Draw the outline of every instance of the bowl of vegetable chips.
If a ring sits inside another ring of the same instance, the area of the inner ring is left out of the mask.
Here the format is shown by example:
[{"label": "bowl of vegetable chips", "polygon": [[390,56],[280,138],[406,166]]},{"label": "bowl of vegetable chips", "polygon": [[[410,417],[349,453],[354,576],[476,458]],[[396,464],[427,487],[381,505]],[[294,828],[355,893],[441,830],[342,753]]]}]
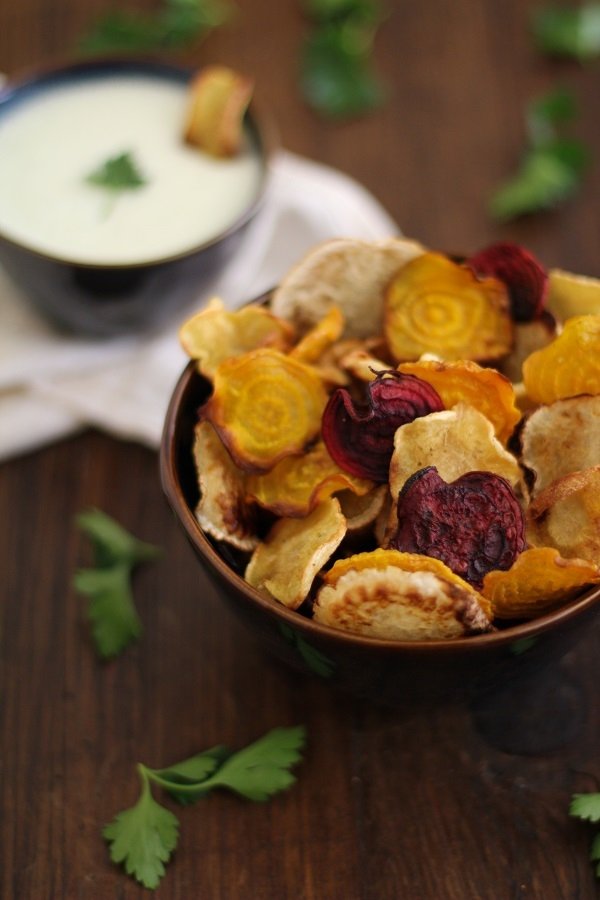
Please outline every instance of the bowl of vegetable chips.
[{"label": "bowl of vegetable chips", "polygon": [[[175,390],[166,418],[161,454],[162,483],[168,499],[216,589],[269,650],[295,668],[363,696],[397,705],[417,707],[475,695],[483,689],[557,661],[588,628],[600,602],[600,282],[585,279],[586,311],[579,315],[579,277],[547,270],[526,248],[499,242],[460,260],[410,240],[396,238],[372,243],[339,238],[316,246],[269,295],[232,312],[217,297],[181,326],[180,338],[190,360]],[[598,313],[588,310],[595,289]]]}]

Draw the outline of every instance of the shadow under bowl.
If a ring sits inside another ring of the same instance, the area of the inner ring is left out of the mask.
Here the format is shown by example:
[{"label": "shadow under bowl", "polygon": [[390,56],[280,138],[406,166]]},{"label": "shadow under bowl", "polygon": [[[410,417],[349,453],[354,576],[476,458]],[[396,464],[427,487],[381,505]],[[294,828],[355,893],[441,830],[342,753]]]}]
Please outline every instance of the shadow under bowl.
[{"label": "shadow under bowl", "polygon": [[160,454],[161,481],[166,497],[206,572],[224,601],[244,622],[266,650],[305,675],[311,673],[356,696],[409,712],[426,710],[448,702],[474,701],[515,684],[511,697],[518,697],[522,686],[544,677],[544,672],[555,663],[586,634],[600,607],[600,587],[589,590],[576,600],[540,618],[487,634],[452,640],[428,641],[392,641],[365,637],[326,627],[262,595],[247,583],[235,555],[205,535],[193,515],[199,496],[192,455],[193,435],[199,406],[209,397],[211,387],[190,362],[175,388],[166,417]]},{"label": "shadow under bowl", "polygon": [[[270,124],[259,115],[251,102],[243,122],[251,151],[258,154],[262,165],[262,175],[256,192],[249,204],[230,224],[212,237],[182,252],[137,263],[84,263],[42,252],[0,231],[0,261],[12,280],[45,318],[63,330],[95,337],[107,337],[153,329],[172,319],[196,298],[233,256],[248,226],[260,208],[268,177],[268,161],[275,144]],[[191,69],[163,62],[134,59],[100,59],[69,64],[32,72],[5,83],[0,90],[0,126],[4,117],[31,99],[65,86],[95,83],[108,77],[133,76],[187,85],[193,73]]]}]

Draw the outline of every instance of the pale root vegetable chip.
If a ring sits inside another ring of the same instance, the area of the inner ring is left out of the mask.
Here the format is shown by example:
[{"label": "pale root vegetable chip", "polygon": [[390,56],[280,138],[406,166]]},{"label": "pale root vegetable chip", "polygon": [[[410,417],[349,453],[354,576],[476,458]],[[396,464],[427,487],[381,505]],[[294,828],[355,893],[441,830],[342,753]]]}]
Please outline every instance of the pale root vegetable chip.
[{"label": "pale root vegetable chip", "polygon": [[494,430],[490,421],[479,411],[465,404],[458,404],[454,409],[430,414],[400,427],[395,433],[393,454],[390,464],[389,481],[392,497],[396,498],[409,477],[416,472],[429,466],[435,466],[443,481],[452,482],[466,473],[474,471],[487,471],[504,477],[513,487],[520,482],[521,472],[515,457],[506,450],[494,435]]},{"label": "pale root vegetable chip", "polygon": [[373,482],[353,476],[343,471],[332,459],[323,443],[319,442],[304,454],[283,459],[265,474],[249,475],[246,481],[246,489],[249,497],[265,508],[280,516],[291,517],[304,517],[321,502],[338,491],[346,490],[359,495],[367,494],[373,488]]},{"label": "pale root vegetable chip", "polygon": [[226,66],[212,65],[204,68],[195,76],[190,85],[190,99],[184,129],[185,141],[217,157],[233,156],[239,152],[243,143],[243,119],[254,89],[254,80]]},{"label": "pale root vegetable chip", "polygon": [[567,320],[560,335],[548,346],[531,354],[523,363],[523,379],[527,393],[536,403],[551,403],[556,400],[583,394],[600,394],[600,315],[582,315]]},{"label": "pale root vegetable chip", "polygon": [[202,416],[212,423],[238,466],[246,471],[253,472],[267,471],[286,456],[300,453],[320,431],[322,414],[327,401],[327,395],[321,380],[312,368],[277,351],[265,347],[225,361],[215,369],[213,393],[202,409]]},{"label": "pale root vegetable chip", "polygon": [[433,386],[441,398],[446,409],[450,409],[459,403],[467,404],[480,412],[492,423],[497,438],[504,444],[508,441],[521,415],[515,404],[514,389],[509,380],[494,369],[483,367],[474,362],[467,360],[451,362],[424,360],[403,363],[398,366],[399,371],[415,375]]},{"label": "pale root vegetable chip", "polygon": [[430,571],[406,571],[394,565],[383,568],[366,568],[348,571],[338,579],[334,585],[325,585],[318,592],[314,607],[314,619],[324,625],[375,638],[406,641],[451,639],[484,632],[490,629],[491,623],[470,591]]},{"label": "pale root vegetable chip", "polygon": [[201,495],[195,511],[196,519],[203,530],[217,540],[226,542],[243,551],[252,551],[257,544],[255,513],[245,500],[244,473],[237,468],[211,425],[207,422],[201,421],[195,427],[193,453]]},{"label": "pale root vegetable chip", "polygon": [[484,577],[482,592],[490,601],[494,617],[500,619],[534,618],[544,614],[574,598],[587,587],[600,582],[600,567],[581,559],[563,559],[555,548],[545,547],[527,549],[520,555],[510,569],[503,571],[492,571]]},{"label": "pale root vegetable chip", "polygon": [[514,329],[515,339],[514,345],[510,353],[499,362],[498,367],[502,374],[514,383],[522,382],[522,368],[524,360],[535,351],[543,348],[550,344],[557,334],[557,322],[551,315],[544,315],[540,318],[529,322],[517,322]]},{"label": "pale root vegetable chip", "polygon": [[362,348],[355,348],[340,359],[340,366],[347,371],[355,378],[360,381],[369,382],[374,380],[378,371],[387,370],[390,364],[383,361]]},{"label": "pale root vegetable chip", "polygon": [[291,357],[307,363],[312,363],[318,361],[326,350],[341,336],[344,326],[344,317],[342,311],[336,306],[332,306],[320,321],[315,324],[301,339],[298,343],[290,352]]},{"label": "pale root vegetable chip", "polygon": [[549,274],[547,302],[549,310],[563,321],[574,316],[589,314],[600,314],[600,279],[571,273],[558,269],[551,269]]},{"label": "pale root vegetable chip", "polygon": [[285,275],[273,296],[271,306],[273,313],[294,324],[300,333],[310,330],[334,305],[340,308],[346,320],[345,336],[364,337],[380,334],[382,329],[384,292],[390,280],[407,261],[424,252],[424,248],[415,241],[398,238],[372,242],[344,238],[326,241],[316,246]]},{"label": "pale root vegetable chip", "polygon": [[507,290],[504,284],[493,278],[478,279],[469,268],[457,264],[441,253],[425,253],[407,263],[390,282],[385,297],[384,333],[394,359],[399,362],[419,359],[424,353],[432,353],[445,360],[471,359],[477,361],[490,361],[506,355],[513,346],[514,335]]},{"label": "pale root vegetable chip", "polygon": [[389,494],[387,486],[383,484],[372,488],[369,492],[361,495],[349,490],[340,491],[337,495],[343,513],[346,519],[348,535],[361,534],[374,527],[386,504]]},{"label": "pale root vegetable chip", "polygon": [[600,395],[592,396],[584,395],[556,401],[548,405],[539,407],[527,416],[520,435],[522,464],[532,471],[535,477],[532,494],[536,495],[552,482],[570,473],[600,465]]},{"label": "pale root vegetable chip", "polygon": [[226,310],[220,298],[213,298],[206,307],[186,321],[181,327],[179,333],[180,343],[190,358],[197,360],[197,369],[209,380],[213,379],[216,368],[224,361],[260,347],[271,347],[285,352],[293,343],[293,329],[286,323],[278,319],[262,306],[250,305],[234,311]]},{"label": "pale root vegetable chip", "polygon": [[265,541],[257,546],[246,568],[245,579],[253,587],[264,591],[290,609],[297,609],[309,595],[314,579],[333,554],[345,536],[346,524],[337,499],[331,498],[318,505],[306,518],[289,519],[283,518],[278,520],[272,528]]},{"label": "pale root vegetable chip", "polygon": [[556,548],[566,558],[579,558],[600,565],[600,465],[591,468],[569,474],[552,482],[537,495],[528,508],[528,539],[534,546],[547,546]]}]

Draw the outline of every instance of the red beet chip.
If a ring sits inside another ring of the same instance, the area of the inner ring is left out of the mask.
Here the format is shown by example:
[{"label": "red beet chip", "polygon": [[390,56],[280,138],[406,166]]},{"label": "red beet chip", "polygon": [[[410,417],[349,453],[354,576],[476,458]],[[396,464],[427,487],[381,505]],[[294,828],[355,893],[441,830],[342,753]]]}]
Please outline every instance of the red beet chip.
[{"label": "red beet chip", "polygon": [[353,475],[384,483],[388,481],[390,460],[393,452],[394,435],[397,428],[421,416],[444,409],[442,401],[433,387],[418,377],[390,370],[377,373],[376,379],[368,384],[368,404],[358,408],[347,390],[340,387],[331,395],[322,418],[322,436],[330,455],[341,468]]},{"label": "red beet chip", "polygon": [[454,572],[476,587],[481,587],[485,575],[491,570],[508,569],[526,546],[524,517],[519,503],[508,481],[493,473],[481,471],[470,472],[447,484],[439,475],[436,467],[432,466],[420,470],[407,479],[398,497],[398,529],[390,544],[392,548],[408,552],[418,553],[440,559]]},{"label": "red beet chip", "polygon": [[521,246],[510,242],[499,242],[484,249],[467,260],[466,264],[478,275],[491,275],[504,282],[508,290],[511,303],[512,318],[518,322],[527,322],[536,319],[541,313],[544,307],[547,289],[547,273],[536,258]]}]

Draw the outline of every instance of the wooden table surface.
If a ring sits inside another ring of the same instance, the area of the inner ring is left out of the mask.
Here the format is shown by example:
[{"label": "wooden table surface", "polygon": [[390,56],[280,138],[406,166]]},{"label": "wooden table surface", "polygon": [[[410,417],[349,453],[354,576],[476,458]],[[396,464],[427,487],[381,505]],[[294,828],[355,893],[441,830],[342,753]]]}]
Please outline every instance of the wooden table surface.
[{"label": "wooden table surface", "polygon": [[[207,582],[161,494],[155,452],[92,431],[0,465],[1,681],[1,897],[13,900],[99,900],[149,895],[109,861],[100,828],[137,796],[136,761],[161,766],[219,742],[239,748],[274,726],[305,723],[310,740],[295,788],[261,806],[221,793],[181,813],[181,843],[155,896],[172,900],[476,900],[588,900],[599,895],[588,853],[592,830],[566,815],[572,792],[595,790],[600,776],[599,632],[596,627],[535,693],[512,742],[503,740],[505,726],[465,708],[446,708],[406,721],[393,712],[330,691],[325,683],[304,681],[264,656]],[[235,24],[212,35],[192,58],[227,63],[255,74],[259,100],[272,109],[286,148],[337,167],[364,183],[408,234],[436,248],[472,250],[505,237],[525,243],[548,264],[599,276],[600,120],[597,115],[598,67],[545,61],[536,53],[527,27],[531,5],[523,0],[397,0],[377,35],[375,63],[390,92],[381,110],[350,123],[332,125],[304,107],[297,90],[297,54],[304,27],[299,0],[238,0]],[[524,142],[523,112],[527,99],[560,83],[569,86],[579,99],[580,113],[573,129],[593,148],[595,158],[580,194],[559,210],[500,228],[485,214],[488,194],[514,167]],[[136,534],[165,548],[163,559],[139,572],[134,591],[145,629],[139,642],[110,664],[98,663],[88,638],[83,599],[72,588],[73,571],[88,559],[85,542],[74,527],[74,515],[91,504],[100,507]],[[110,4],[104,0],[6,0],[0,7],[0,69],[10,73],[67,52],[86,25]],[[557,697],[566,705],[557,736]]]}]

